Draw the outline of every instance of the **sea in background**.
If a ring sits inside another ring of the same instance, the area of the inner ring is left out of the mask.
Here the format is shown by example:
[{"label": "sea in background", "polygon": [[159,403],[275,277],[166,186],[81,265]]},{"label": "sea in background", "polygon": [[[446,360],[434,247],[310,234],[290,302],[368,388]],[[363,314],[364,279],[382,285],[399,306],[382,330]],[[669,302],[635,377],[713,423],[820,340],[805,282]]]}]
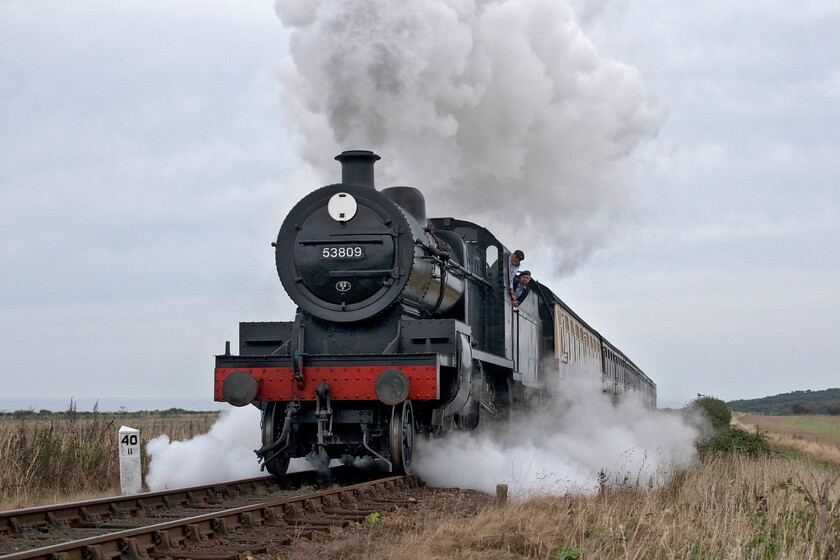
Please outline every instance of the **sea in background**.
[{"label": "sea in background", "polygon": [[77,412],[91,412],[96,405],[99,412],[128,412],[166,410],[173,408],[198,411],[217,411],[233,408],[227,403],[213,401],[212,397],[206,398],[184,397],[133,397],[127,398],[111,397],[69,397],[59,398],[37,397],[4,397],[0,394],[0,413],[21,410],[64,412],[70,408],[71,398]]}]

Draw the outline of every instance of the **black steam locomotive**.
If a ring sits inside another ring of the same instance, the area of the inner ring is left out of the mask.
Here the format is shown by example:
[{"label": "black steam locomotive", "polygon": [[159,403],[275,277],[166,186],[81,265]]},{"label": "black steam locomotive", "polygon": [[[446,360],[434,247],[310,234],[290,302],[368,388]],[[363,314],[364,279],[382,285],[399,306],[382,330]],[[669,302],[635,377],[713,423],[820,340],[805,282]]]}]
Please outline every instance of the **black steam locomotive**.
[{"label": "black steam locomotive", "polygon": [[410,472],[415,434],[443,434],[454,429],[470,430],[489,419],[502,418],[561,385],[564,377],[586,375],[601,379],[604,390],[614,393],[635,392],[655,407],[656,385],[632,362],[588,325],[546,287],[532,280],[532,295],[515,308],[505,287],[510,251],[483,226],[451,218],[426,219],[424,195],[416,188],[400,186],[377,190],[374,186],[373,164],[381,158],[370,151],[346,151],[335,158],[342,164],[342,183],[325,186],[304,197],[285,218],[275,243],[277,272],[286,291],[298,307],[294,321],[240,323],[239,355],[231,355],[229,342],[224,355],[216,356],[215,399],[237,406],[253,404],[262,410],[262,448],[255,451],[271,474],[284,475],[291,457],[306,457],[323,468],[333,459],[352,460],[363,455],[387,461],[395,473]]}]

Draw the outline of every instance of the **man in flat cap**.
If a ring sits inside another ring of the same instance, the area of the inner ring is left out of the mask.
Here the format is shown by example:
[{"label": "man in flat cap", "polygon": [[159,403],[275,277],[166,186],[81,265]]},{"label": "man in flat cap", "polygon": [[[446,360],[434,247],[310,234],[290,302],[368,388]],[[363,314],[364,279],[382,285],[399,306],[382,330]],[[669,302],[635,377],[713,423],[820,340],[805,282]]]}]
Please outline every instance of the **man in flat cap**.
[{"label": "man in flat cap", "polygon": [[530,271],[524,270],[519,273],[514,279],[511,287],[513,307],[518,307],[527,297],[530,291],[529,284],[531,277]]}]

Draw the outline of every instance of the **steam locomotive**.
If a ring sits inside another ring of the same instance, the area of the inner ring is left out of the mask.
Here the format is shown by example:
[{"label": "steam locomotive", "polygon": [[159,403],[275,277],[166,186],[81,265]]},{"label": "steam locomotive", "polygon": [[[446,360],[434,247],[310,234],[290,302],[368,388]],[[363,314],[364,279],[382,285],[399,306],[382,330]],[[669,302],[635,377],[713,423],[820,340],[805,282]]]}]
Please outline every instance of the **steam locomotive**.
[{"label": "steam locomotive", "polygon": [[657,387],[632,361],[589,326],[547,287],[531,281],[532,295],[515,308],[506,285],[510,252],[489,230],[472,222],[451,218],[426,219],[424,196],[417,188],[398,186],[377,190],[374,185],[374,164],[380,156],[368,151],[346,151],[334,158],[342,164],[342,182],[315,190],[297,203],[283,222],[275,243],[276,267],[283,286],[298,308],[293,322],[240,322],[239,355],[231,354],[229,341],[224,354],[216,356],[214,398],[238,406],[255,405],[262,411],[262,447],[255,452],[270,473],[280,476],[286,473],[291,457],[306,457],[320,468],[337,458],[347,462],[366,456],[386,462],[394,473],[410,473],[416,435],[441,435],[453,430],[468,430],[531,405],[570,376],[589,376],[601,380],[603,389],[614,394],[633,392],[655,407]]}]

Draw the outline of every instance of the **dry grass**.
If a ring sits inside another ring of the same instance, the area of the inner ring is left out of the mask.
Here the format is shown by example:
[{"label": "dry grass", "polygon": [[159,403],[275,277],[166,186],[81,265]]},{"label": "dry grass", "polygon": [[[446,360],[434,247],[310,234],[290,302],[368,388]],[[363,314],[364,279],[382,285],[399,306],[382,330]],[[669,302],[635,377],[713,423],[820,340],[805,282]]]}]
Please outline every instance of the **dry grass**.
[{"label": "dry grass", "polygon": [[[324,558],[535,559],[803,559],[826,560],[840,557],[840,470],[823,463],[776,454],[762,458],[747,458],[739,455],[717,456],[671,475],[662,486],[628,483],[604,484],[599,494],[572,493],[562,496],[543,496],[501,507],[492,506],[492,498],[468,492],[431,499],[415,507],[384,513],[368,522],[316,536],[269,558],[320,559]],[[70,419],[0,420],[0,479],[5,495],[0,507],[11,508],[81,496],[78,492],[89,492],[91,497],[118,492],[117,430],[122,423],[140,429],[143,443],[165,432],[175,439],[186,439],[207,431],[217,415],[168,417],[152,414],[129,418],[118,415]],[[814,428],[823,418],[792,426],[780,419],[761,417],[757,425],[739,415],[736,422],[749,429],[759,428],[772,438],[785,438],[823,450],[837,446],[838,436],[830,428]],[[14,497],[5,496],[8,489],[23,489]]]},{"label": "dry grass", "polygon": [[836,416],[814,415],[792,416],[766,416],[734,412],[733,417],[733,424],[749,431],[758,431],[765,435],[774,446],[793,450],[809,458],[840,466],[840,417]]},{"label": "dry grass", "polygon": [[14,509],[50,503],[119,494],[120,490],[118,443],[118,431],[123,424],[140,430],[142,467],[144,476],[148,471],[148,458],[145,453],[145,445],[148,440],[165,433],[173,440],[183,440],[207,432],[218,417],[217,413],[169,415],[162,413],[109,414],[105,413],[77,414],[72,411],[67,413],[15,415],[4,415],[0,420],[0,509]]},{"label": "dry grass", "polygon": [[611,488],[593,496],[575,495],[537,498],[499,508],[489,506],[467,519],[457,507],[437,508],[423,515],[409,511],[382,515],[380,522],[335,531],[331,536],[302,544],[281,557],[303,560],[327,557],[338,558],[406,559],[410,558],[555,559],[591,558],[626,559],[793,559],[834,559],[840,551],[840,475],[802,461],[781,457],[754,459],[733,456],[719,457],[672,476],[662,488]]}]

